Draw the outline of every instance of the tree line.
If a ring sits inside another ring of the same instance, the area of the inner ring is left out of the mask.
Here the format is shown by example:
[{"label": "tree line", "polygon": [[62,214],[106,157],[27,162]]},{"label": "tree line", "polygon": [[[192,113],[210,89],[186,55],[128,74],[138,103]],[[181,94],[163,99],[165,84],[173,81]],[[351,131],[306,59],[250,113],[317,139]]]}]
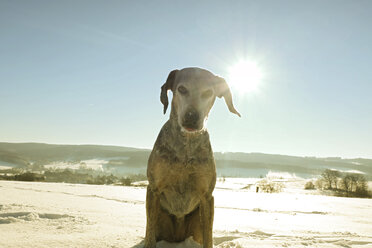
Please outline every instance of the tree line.
[{"label": "tree line", "polygon": [[315,182],[315,184],[311,181],[307,182],[304,189],[314,189],[316,188],[322,190],[329,190],[335,192],[335,194],[340,196],[355,197],[372,197],[371,193],[368,189],[368,183],[365,176],[363,174],[355,173],[343,173],[337,170],[325,169],[322,174],[320,178]]},{"label": "tree line", "polygon": [[96,171],[89,169],[81,169],[77,170],[67,169],[53,169],[45,170],[41,172],[33,172],[17,168],[6,170],[1,170],[0,176],[0,180],[28,181],[39,182],[55,182],[72,183],[87,184],[106,185],[110,185],[114,184],[118,185],[131,186],[133,182],[138,181],[147,180],[145,175],[138,174],[126,176],[121,176],[121,177],[110,174],[97,173]]}]

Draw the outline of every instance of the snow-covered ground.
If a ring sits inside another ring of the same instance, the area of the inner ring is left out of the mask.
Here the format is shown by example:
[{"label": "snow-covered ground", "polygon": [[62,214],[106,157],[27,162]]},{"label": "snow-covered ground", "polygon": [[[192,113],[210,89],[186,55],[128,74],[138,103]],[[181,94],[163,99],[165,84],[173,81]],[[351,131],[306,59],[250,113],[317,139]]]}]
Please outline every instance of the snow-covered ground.
[{"label": "snow-covered ground", "polygon": [[[142,248],[145,229],[145,197],[146,189],[138,187],[104,186],[52,183],[39,183],[0,181],[0,247],[103,247]],[[254,185],[257,179],[232,179],[228,178],[224,181],[219,181],[214,192],[215,202],[214,243],[217,248],[259,247],[372,247],[372,199],[344,198],[319,195],[316,191],[303,191],[304,180],[293,178],[285,183],[286,187],[282,193],[275,194],[255,193],[255,189],[241,189],[250,184]],[[158,248],[178,247],[176,248],[200,247],[190,239],[180,244],[158,243]]]}]

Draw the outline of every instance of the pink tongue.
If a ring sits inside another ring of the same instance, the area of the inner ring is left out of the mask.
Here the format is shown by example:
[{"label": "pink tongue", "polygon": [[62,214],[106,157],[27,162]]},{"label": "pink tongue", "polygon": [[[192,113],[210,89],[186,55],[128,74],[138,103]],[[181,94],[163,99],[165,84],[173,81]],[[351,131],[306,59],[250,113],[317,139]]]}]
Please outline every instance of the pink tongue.
[{"label": "pink tongue", "polygon": [[194,131],[194,129],[190,128],[184,128],[188,131]]}]

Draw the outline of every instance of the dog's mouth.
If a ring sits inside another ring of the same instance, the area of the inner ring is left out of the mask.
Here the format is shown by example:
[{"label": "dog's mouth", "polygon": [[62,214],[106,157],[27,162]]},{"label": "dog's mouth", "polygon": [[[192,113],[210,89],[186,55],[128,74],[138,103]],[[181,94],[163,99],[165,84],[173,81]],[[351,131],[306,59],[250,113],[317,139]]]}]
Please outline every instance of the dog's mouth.
[{"label": "dog's mouth", "polygon": [[203,123],[195,122],[191,123],[187,122],[179,123],[180,127],[181,127],[181,131],[187,133],[197,133],[202,131],[205,130],[205,126],[206,118]]},{"label": "dog's mouth", "polygon": [[191,133],[195,133],[201,131],[202,129],[195,128],[193,127],[189,127],[182,125],[181,128],[182,126],[181,130],[184,132]]},{"label": "dog's mouth", "polygon": [[184,127],[185,130],[189,132],[195,132],[199,130],[192,128]]}]

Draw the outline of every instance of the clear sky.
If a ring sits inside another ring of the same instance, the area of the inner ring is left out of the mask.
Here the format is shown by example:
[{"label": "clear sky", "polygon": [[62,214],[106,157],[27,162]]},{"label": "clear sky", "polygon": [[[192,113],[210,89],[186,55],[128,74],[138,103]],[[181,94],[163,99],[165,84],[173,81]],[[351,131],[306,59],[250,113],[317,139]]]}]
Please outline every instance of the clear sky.
[{"label": "clear sky", "polygon": [[255,62],[262,72],[262,79],[256,91],[240,94],[237,88],[233,89],[235,105],[242,117],[229,113],[222,100],[217,99],[207,124],[214,151],[255,152],[308,156],[372,157],[372,0],[253,1],[75,1],[0,0],[0,142],[40,142],[66,144],[104,144],[151,148],[161,127],[169,115],[162,115],[162,106],[159,100],[160,88],[171,70],[191,66],[203,67],[223,77],[228,78],[228,68],[243,59]]}]

